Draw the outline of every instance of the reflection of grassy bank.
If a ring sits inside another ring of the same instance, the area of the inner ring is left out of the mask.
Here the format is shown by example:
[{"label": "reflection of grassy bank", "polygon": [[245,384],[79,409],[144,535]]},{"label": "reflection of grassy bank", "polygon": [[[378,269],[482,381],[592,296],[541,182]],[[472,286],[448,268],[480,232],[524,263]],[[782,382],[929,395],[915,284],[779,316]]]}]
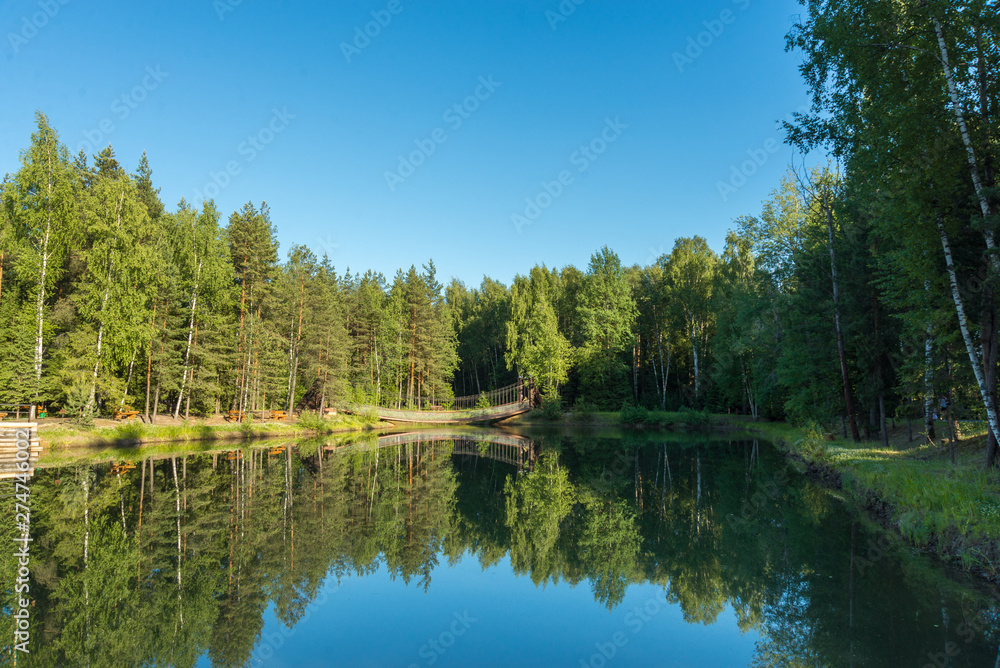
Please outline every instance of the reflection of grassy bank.
[{"label": "reflection of grassy bank", "polygon": [[107,427],[87,427],[65,423],[57,425],[46,425],[40,429],[39,434],[43,444],[48,450],[56,450],[89,447],[130,447],[160,443],[234,441],[269,438],[299,438],[339,432],[356,432],[371,428],[373,422],[365,417],[342,415],[324,419],[311,414],[304,414],[301,419],[291,422],[212,424],[196,421],[180,424],[152,425],[134,421]]},{"label": "reflection of grassy bank", "polygon": [[807,470],[821,476],[873,511],[911,543],[956,561],[966,569],[982,575],[995,582],[1000,582],[1000,487],[996,473],[983,470],[984,433],[967,427],[964,440],[955,444],[955,464],[951,463],[949,448],[909,440],[905,429],[897,429],[887,449],[878,442],[857,443],[808,428],[798,428],[785,424],[754,424],[747,427],[775,442]]},{"label": "reflection of grassy bank", "polygon": [[677,412],[653,411],[640,407],[631,407],[618,411],[599,411],[584,407],[572,407],[563,412],[539,409],[527,414],[504,421],[504,425],[528,425],[549,424],[565,426],[620,426],[634,428],[671,429],[676,428],[683,429],[726,426],[724,418],[705,412],[686,409]]}]

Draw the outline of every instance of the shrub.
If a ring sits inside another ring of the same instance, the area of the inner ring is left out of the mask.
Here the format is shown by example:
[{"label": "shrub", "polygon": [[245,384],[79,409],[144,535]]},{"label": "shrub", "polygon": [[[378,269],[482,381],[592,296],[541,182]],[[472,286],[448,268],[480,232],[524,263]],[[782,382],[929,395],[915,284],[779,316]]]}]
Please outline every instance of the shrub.
[{"label": "shrub", "polygon": [[561,399],[558,395],[555,394],[544,399],[542,406],[542,414],[545,419],[551,421],[556,421],[562,418],[563,410]]},{"label": "shrub", "polygon": [[579,421],[584,422],[588,422],[592,421],[597,410],[597,406],[589,402],[582,397],[574,404],[574,413]]},{"label": "shrub", "polygon": [[131,422],[119,425],[114,428],[114,438],[122,440],[133,440],[137,441],[141,440],[145,432],[144,426],[140,423],[136,422]]},{"label": "shrub", "polygon": [[820,424],[814,421],[810,421],[801,429],[803,436],[794,444],[797,450],[808,457],[818,460],[826,459],[828,455],[826,441],[826,435],[825,431]]},{"label": "shrub", "polygon": [[299,423],[305,428],[309,430],[321,431],[324,427],[327,421],[315,411],[302,411],[299,417]]},{"label": "shrub", "polygon": [[620,413],[620,420],[623,425],[632,425],[649,424],[650,414],[646,408],[641,406],[625,406]]}]

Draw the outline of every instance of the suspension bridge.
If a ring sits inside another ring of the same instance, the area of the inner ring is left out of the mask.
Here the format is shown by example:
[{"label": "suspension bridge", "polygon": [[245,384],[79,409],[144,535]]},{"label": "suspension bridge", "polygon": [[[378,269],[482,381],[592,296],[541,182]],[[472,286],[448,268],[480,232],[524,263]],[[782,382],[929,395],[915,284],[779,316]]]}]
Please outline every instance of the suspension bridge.
[{"label": "suspension bridge", "polygon": [[424,399],[417,402],[417,407],[403,409],[361,404],[349,404],[344,408],[345,412],[357,414],[377,413],[380,420],[401,423],[442,424],[471,424],[496,422],[529,412],[540,403],[540,398],[536,390],[532,379],[525,379],[511,385],[479,394],[456,398],[444,405],[435,404]]}]

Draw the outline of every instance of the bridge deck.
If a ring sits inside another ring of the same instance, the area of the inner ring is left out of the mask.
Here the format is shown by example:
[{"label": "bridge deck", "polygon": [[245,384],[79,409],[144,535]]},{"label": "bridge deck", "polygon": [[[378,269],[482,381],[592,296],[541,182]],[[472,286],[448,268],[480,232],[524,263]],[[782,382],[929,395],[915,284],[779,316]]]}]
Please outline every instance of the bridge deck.
[{"label": "bridge deck", "polygon": [[364,413],[373,411],[378,414],[379,419],[390,422],[435,424],[469,424],[494,422],[530,412],[532,406],[530,400],[525,400],[479,409],[451,410],[399,410],[375,406],[355,405],[349,406],[345,411],[352,413]]}]

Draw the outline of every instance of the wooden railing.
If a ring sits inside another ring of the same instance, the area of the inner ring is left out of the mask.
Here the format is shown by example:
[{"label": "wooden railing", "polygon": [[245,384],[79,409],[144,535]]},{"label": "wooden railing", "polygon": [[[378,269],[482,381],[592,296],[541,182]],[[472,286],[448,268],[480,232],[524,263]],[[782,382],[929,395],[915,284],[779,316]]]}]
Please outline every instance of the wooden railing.
[{"label": "wooden railing", "polygon": [[38,415],[38,406],[31,404],[0,404],[0,420],[4,419],[23,420],[28,420],[32,421],[36,419]]},{"label": "wooden railing", "polygon": [[527,378],[502,388],[486,391],[480,394],[457,397],[450,400],[443,400],[439,398],[419,397],[413,399],[412,405],[404,405],[397,407],[390,407],[395,410],[414,411],[461,411],[496,407],[520,403],[524,401],[531,401],[534,391],[533,379]]}]

